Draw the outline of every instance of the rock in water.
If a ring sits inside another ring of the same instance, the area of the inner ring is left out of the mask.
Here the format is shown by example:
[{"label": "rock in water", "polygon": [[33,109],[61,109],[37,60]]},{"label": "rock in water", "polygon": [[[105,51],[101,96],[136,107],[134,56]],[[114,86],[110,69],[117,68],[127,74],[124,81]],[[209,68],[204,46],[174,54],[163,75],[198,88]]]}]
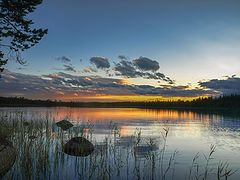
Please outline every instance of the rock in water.
[{"label": "rock in water", "polygon": [[58,122],[55,124],[63,130],[67,130],[72,127],[73,127],[73,124],[70,122],[66,120],[63,120]]},{"label": "rock in water", "polygon": [[5,139],[1,139],[0,137],[0,178],[8,172],[13,165],[15,161],[16,157],[16,151],[11,142]]},{"label": "rock in water", "polygon": [[86,139],[82,137],[75,137],[73,138],[67,142],[64,146],[64,152],[67,154],[74,156],[87,156],[93,152],[94,151],[94,147],[92,143]]}]

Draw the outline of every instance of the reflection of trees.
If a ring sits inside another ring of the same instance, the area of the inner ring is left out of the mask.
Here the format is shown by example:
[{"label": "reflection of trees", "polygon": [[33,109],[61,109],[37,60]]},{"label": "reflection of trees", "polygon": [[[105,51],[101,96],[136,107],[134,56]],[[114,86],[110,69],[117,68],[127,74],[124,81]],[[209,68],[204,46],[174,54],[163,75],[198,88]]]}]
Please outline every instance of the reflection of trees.
[{"label": "reflection of trees", "polygon": [[[48,107],[60,106],[73,107],[110,107],[108,108],[121,107],[150,108],[154,109],[155,108],[161,108],[194,109],[202,109],[204,110],[209,109],[217,111],[218,108],[231,109],[239,109],[240,107],[240,95],[232,95],[228,96],[223,96],[216,98],[209,97],[207,98],[200,98],[190,101],[185,101],[181,100],[175,101],[166,101],[162,102],[158,101],[144,102],[67,102],[47,100],[32,100],[23,98],[13,97],[8,98],[4,97],[0,97],[0,106],[25,106]],[[234,112],[235,113],[238,111]]]}]

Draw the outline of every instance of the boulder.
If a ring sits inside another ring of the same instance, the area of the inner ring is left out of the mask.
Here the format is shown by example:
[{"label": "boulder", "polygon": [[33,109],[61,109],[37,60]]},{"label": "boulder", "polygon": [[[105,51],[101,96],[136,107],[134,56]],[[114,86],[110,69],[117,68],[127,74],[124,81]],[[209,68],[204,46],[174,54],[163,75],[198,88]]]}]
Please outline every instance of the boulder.
[{"label": "boulder", "polygon": [[0,178],[8,172],[13,165],[16,159],[16,155],[17,155],[16,151],[11,142],[7,140],[2,138],[2,140],[0,137]]},{"label": "boulder", "polygon": [[81,156],[81,157],[90,155],[94,150],[94,146],[91,142],[86,139],[82,137],[75,137],[70,140],[64,145],[64,152],[69,155],[76,156]]},{"label": "boulder", "polygon": [[73,127],[73,124],[70,122],[66,120],[63,120],[58,122],[55,124],[63,130],[67,130],[72,127]]}]

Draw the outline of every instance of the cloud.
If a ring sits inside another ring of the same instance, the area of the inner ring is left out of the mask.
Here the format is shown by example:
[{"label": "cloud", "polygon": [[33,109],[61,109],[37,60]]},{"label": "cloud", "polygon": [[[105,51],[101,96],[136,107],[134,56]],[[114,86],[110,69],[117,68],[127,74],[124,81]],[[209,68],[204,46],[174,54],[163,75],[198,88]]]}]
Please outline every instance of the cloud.
[{"label": "cloud", "polygon": [[167,77],[162,73],[156,72],[158,73],[153,73],[145,72],[147,73],[142,72],[141,75],[141,76],[147,78],[145,79],[150,79],[161,80],[169,83],[170,84],[174,84],[175,81],[171,79],[168,77]]},{"label": "cloud", "polygon": [[62,70],[70,72],[77,72],[75,68],[71,63],[71,59],[65,56],[62,56],[55,59],[58,61],[60,61],[65,64],[63,64],[63,69],[58,68],[60,69],[55,68],[57,69],[55,70]]},{"label": "cloud", "polygon": [[186,97],[190,96],[193,97],[195,96],[212,95],[217,92],[212,90],[196,89],[189,89],[188,86],[180,86],[168,85],[157,87],[146,85],[139,85],[129,84],[126,80],[113,78],[105,78],[97,76],[81,76],[71,75],[66,73],[60,72],[57,73],[39,76],[16,73],[5,70],[2,75],[2,77],[0,80],[0,92],[1,96],[23,96],[27,98],[40,99],[63,99],[72,98],[76,97],[76,94],[83,99],[88,99],[85,97],[93,97],[99,95],[146,95],[146,96],[150,95],[168,97]]},{"label": "cloud", "polygon": [[181,86],[157,87],[146,85],[138,85],[140,86],[135,86],[134,92],[137,94],[142,95],[160,95],[166,97],[193,97],[214,95],[215,93],[214,91],[201,89],[188,89],[187,87]]},{"label": "cloud", "polygon": [[64,67],[63,70],[66,71],[73,72],[77,72],[75,68],[72,64],[67,64],[69,65],[65,64],[62,66]]},{"label": "cloud", "polygon": [[64,63],[70,63],[71,61],[71,59],[65,56],[62,56],[55,59]]},{"label": "cloud", "polygon": [[220,92],[220,93],[225,95],[234,94],[240,94],[240,78],[235,76],[229,77],[226,78],[228,79],[219,80],[221,79],[214,79],[207,81],[203,82],[199,82],[199,85],[204,88],[206,88]]},{"label": "cloud", "polygon": [[97,70],[90,67],[87,67],[83,69],[84,70],[82,71],[86,73],[97,72]]},{"label": "cloud", "polygon": [[123,60],[127,60],[128,58],[127,57],[123,55],[119,55],[118,58],[118,59]]},{"label": "cloud", "polygon": [[94,64],[97,68],[101,69],[110,68],[110,64],[108,59],[104,57],[92,57],[90,60],[90,62]]},{"label": "cloud", "polygon": [[137,59],[133,60],[133,65],[134,65],[139,69],[143,71],[157,71],[160,67],[158,62],[154,60],[149,59],[149,58],[144,57],[140,57]]},{"label": "cloud", "polygon": [[[127,56],[123,55],[119,55],[118,58],[120,61],[116,63],[114,63],[114,67],[112,69],[108,69],[110,68],[110,64],[108,59],[107,58],[98,56],[90,58],[90,62],[95,65],[97,69],[104,69],[106,74],[110,77],[117,76],[122,76],[126,78],[139,78],[158,80],[158,82],[163,81],[164,81],[170,84],[174,84],[176,82],[169,77],[168,77],[164,74],[158,71],[160,68],[159,63],[146,57],[140,57],[131,61],[129,61]],[[82,70],[86,73],[96,72],[98,71],[90,67],[87,67]]]},{"label": "cloud", "polygon": [[[142,62],[136,61],[135,62],[136,63],[140,66],[138,67],[135,67],[137,66],[133,62],[124,60],[119,61],[121,62],[116,63],[114,69],[116,77],[117,76],[121,76],[129,78],[134,78],[141,77],[147,79],[161,80],[170,83],[168,84],[173,84],[174,82],[173,80],[166,76],[162,73],[158,72],[146,72],[141,69],[143,68],[139,68],[141,65],[142,67]],[[151,65],[144,69],[150,69],[151,67],[152,71],[154,70],[152,69],[157,69],[155,64],[155,67],[152,62]]]},{"label": "cloud", "polygon": [[134,78],[139,76],[138,73],[132,63],[133,62],[122,60],[120,62],[115,65],[114,70],[116,71],[116,75],[119,76],[124,76],[128,78]]},{"label": "cloud", "polygon": [[63,95],[67,97],[71,97],[76,93],[83,97],[88,96],[93,96],[97,94],[103,94],[112,88],[116,89],[120,88],[123,81],[119,79],[102,78],[97,76],[88,77],[90,76],[75,76],[61,72],[47,75],[39,76],[30,75],[18,73],[11,72],[7,70],[5,70],[0,81],[0,87],[1,85],[0,94],[3,96],[23,96],[27,98],[42,99],[57,99]]},{"label": "cloud", "polygon": [[25,70],[27,68],[22,67],[18,67],[17,70]]}]

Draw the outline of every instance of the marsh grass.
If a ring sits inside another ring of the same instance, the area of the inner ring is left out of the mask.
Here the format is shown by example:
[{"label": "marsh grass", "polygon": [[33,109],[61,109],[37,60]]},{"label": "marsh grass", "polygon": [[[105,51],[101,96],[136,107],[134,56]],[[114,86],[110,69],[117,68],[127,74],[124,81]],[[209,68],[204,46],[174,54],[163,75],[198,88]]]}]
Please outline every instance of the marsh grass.
[{"label": "marsh grass", "polygon": [[[63,131],[55,125],[55,121],[49,113],[42,117],[31,117],[31,122],[22,111],[6,114],[0,114],[0,136],[7,138],[12,141],[18,153],[17,159],[13,167],[4,177],[4,179],[79,179],[85,180],[92,179],[155,179],[159,180],[174,179],[178,179],[175,174],[177,167],[179,152],[176,150],[169,152],[167,148],[167,141],[169,133],[169,128],[165,128],[159,133],[159,137],[146,139],[142,137],[141,129],[136,129],[135,133],[129,139],[134,139],[133,143],[123,141],[124,137],[121,138],[120,129],[116,123],[111,122],[109,125],[109,130],[104,139],[99,142],[96,138],[94,132],[94,125],[89,121],[86,123],[78,123],[72,122],[75,126],[67,131]],[[209,153],[203,156],[204,162],[200,164],[199,159],[201,153],[197,153],[193,158],[185,179],[200,179],[204,180],[209,179],[223,179],[227,179],[237,172],[230,168],[230,164],[221,162],[216,167],[211,163],[214,157],[216,146],[211,145]],[[95,144],[95,151],[90,155],[86,157],[75,157],[64,154],[62,149],[65,142],[75,136],[81,136],[86,138]]]}]

